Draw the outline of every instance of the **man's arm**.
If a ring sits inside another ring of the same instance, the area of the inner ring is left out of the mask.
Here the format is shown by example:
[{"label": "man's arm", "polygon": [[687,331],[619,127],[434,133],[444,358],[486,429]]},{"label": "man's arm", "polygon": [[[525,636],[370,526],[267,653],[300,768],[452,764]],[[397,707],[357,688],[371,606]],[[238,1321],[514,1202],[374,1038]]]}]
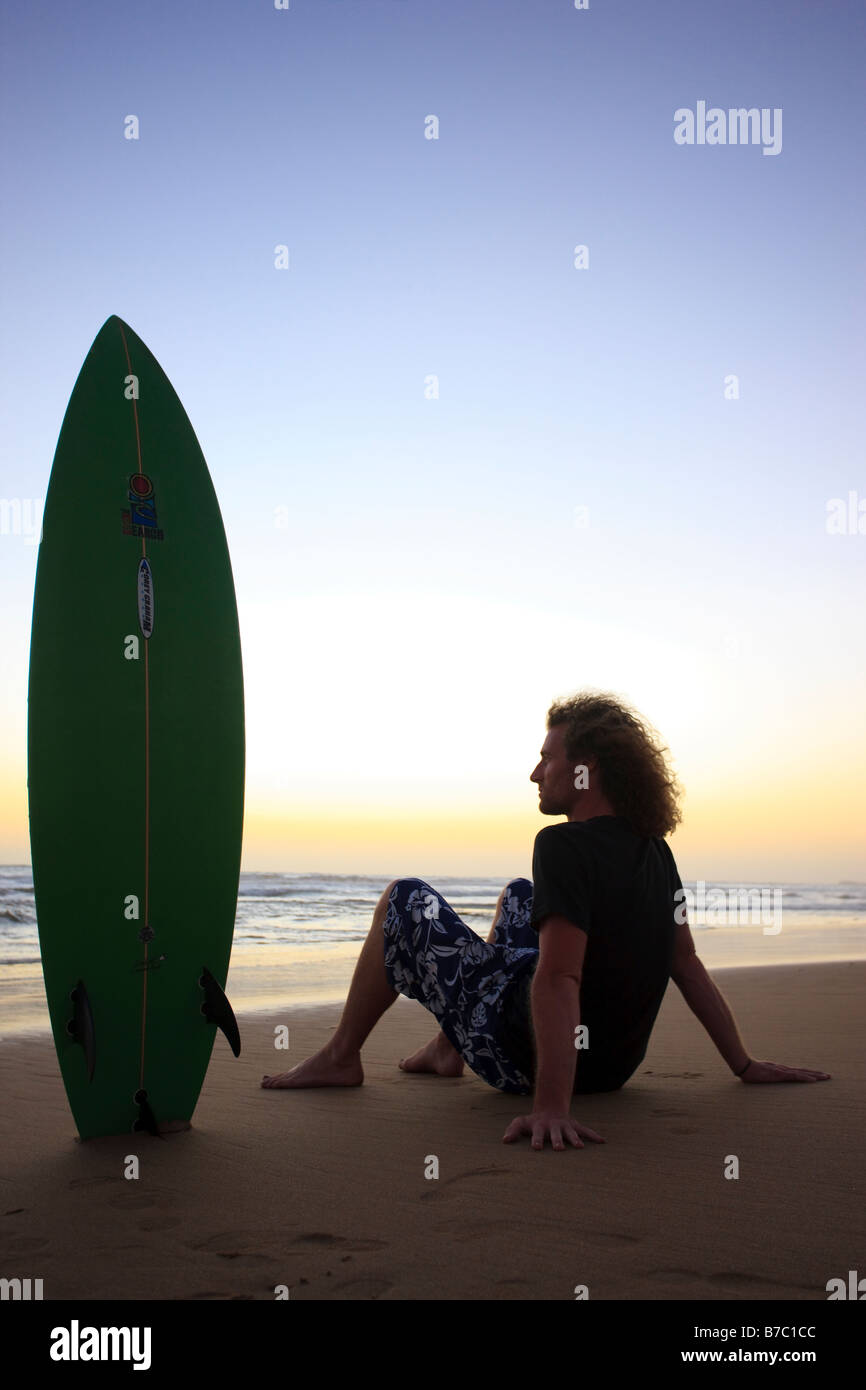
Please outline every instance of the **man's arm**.
[{"label": "man's arm", "polygon": [[688,923],[684,921],[678,924],[671,975],[689,1007],[702,1024],[733,1073],[747,1083],[786,1081],[809,1081],[830,1079],[829,1074],[801,1068],[790,1068],[770,1062],[761,1062],[751,1059],[741,1040],[735,1019],[726,1001],[697,956]]},{"label": "man's arm", "polygon": [[533,1148],[542,1148],[549,1133],[553,1149],[564,1149],[563,1135],[576,1147],[583,1147],[582,1136],[604,1143],[602,1136],[572,1120],[569,1116],[577,1059],[575,1032],[580,1016],[580,983],[587,935],[573,923],[560,915],[550,914],[539,925],[539,961],[531,985],[531,1006],[536,1048],[536,1071],[535,1094],[532,1113],[514,1120],[504,1135],[505,1142],[511,1142],[522,1134],[530,1134]]},{"label": "man's arm", "polygon": [[539,961],[531,984],[531,1006],[536,1052],[535,1111],[551,1110],[557,1113],[568,1113],[573,1092],[577,1055],[574,1045],[575,1031],[580,1021],[580,985],[587,938],[585,933],[564,917],[551,914],[539,926]]},{"label": "man's arm", "polygon": [[689,1007],[703,1025],[724,1059],[735,1074],[747,1070],[750,1059],[740,1037],[735,1020],[726,1001],[710,977],[696,953],[693,939],[687,921],[678,924],[671,975]]}]

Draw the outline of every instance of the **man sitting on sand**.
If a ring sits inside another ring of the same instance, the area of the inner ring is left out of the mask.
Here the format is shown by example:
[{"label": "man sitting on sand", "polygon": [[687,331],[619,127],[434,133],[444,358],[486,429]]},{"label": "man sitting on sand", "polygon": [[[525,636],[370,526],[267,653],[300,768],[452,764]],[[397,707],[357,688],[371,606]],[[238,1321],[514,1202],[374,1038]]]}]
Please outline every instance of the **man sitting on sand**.
[{"label": "man sitting on sand", "polygon": [[554,1150],[604,1139],[569,1115],[572,1094],[620,1089],[641,1063],[669,978],[673,979],[735,1076],[748,1084],[829,1080],[827,1073],[750,1059],[729,1008],[698,958],[682,905],[682,886],[672,853],[664,839],[680,821],[676,784],[654,735],[637,714],[612,696],[589,693],[554,703],[547,714],[547,735],[531,780],[539,785],[539,812],[568,819],[542,829],[535,838],[531,881],[517,878],[504,887],[486,943],[465,925],[437,890],[418,878],[394,880],[379,898],[337,1030],[321,1051],[285,1073],[263,1078],[263,1088],[282,1089],[362,1085],[361,1046],[399,992],[421,1001],[439,1020],[439,1035],[400,1065],[404,1071],[460,1076],[466,1064],[493,1087],[516,1094],[535,1094],[531,1113],[514,1118],[504,1134],[504,1143],[528,1134],[535,1150],[549,1137]]}]

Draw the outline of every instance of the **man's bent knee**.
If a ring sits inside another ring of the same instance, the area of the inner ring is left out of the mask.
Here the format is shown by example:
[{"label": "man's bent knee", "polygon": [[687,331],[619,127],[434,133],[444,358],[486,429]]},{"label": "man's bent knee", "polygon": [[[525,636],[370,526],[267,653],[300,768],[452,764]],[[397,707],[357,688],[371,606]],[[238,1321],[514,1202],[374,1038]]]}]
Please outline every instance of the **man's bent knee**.
[{"label": "man's bent knee", "polygon": [[404,895],[414,890],[425,889],[430,892],[429,885],[419,878],[415,877],[405,877],[398,879],[392,880],[383,891],[380,900],[380,904],[396,901],[397,894],[402,891]]}]

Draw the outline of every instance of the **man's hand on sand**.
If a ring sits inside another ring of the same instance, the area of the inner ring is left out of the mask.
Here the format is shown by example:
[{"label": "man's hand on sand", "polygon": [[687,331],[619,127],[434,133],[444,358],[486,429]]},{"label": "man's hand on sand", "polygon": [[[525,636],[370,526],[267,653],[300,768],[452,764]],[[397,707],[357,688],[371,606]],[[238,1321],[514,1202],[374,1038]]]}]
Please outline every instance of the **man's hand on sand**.
[{"label": "man's hand on sand", "polygon": [[566,1147],[564,1137],[575,1148],[585,1147],[581,1138],[586,1138],[598,1143],[606,1142],[604,1138],[591,1129],[576,1122],[567,1114],[541,1111],[518,1117],[511,1122],[503,1137],[503,1142],[510,1143],[525,1135],[531,1136],[531,1147],[538,1150],[543,1149],[545,1141],[549,1136],[553,1150],[562,1150]]},{"label": "man's hand on sand", "polygon": [[830,1074],[820,1071],[802,1068],[792,1068],[771,1062],[752,1060],[739,1079],[747,1084],[754,1084],[788,1082],[811,1082],[831,1079]]}]

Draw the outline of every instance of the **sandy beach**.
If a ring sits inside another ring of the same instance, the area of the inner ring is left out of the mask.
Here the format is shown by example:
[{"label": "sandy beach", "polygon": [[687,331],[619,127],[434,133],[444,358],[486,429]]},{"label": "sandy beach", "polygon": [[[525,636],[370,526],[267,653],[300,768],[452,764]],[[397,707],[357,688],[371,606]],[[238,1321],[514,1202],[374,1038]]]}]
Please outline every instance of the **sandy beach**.
[{"label": "sandy beach", "polygon": [[[287,1068],[326,1041],[340,1013],[336,1006],[245,1012],[240,1018],[243,1052],[237,1061],[219,1037],[191,1130],[159,1141],[145,1134],[78,1142],[49,1035],[19,1035],[0,1044],[3,1205],[0,1230],[3,1275],[43,1279],[44,1299],[273,1299],[276,1285],[287,1285],[291,1300],[573,1300],[579,1284],[596,1300],[827,1300],[826,1283],[863,1265],[866,1078],[863,1001],[866,964],[858,961],[714,971],[754,1057],[828,1070],[833,1080],[809,1085],[746,1086],[733,1078],[671,984],[643,1064],[622,1092],[576,1099],[571,1113],[606,1137],[606,1143],[560,1153],[500,1142],[508,1122],[526,1108],[522,1098],[500,1095],[466,1071],[461,1079],[405,1075],[395,1064],[432,1034],[430,1016],[415,1002],[399,999],[373,1032],[364,1051],[365,1085],[357,1090],[265,1091],[260,1076]],[[132,1152],[140,1158],[140,1178],[124,1179],[124,1160]],[[274,1051],[274,1028],[288,1025],[290,1050]],[[732,1154],[739,1160],[739,1178],[725,1178]]]}]

